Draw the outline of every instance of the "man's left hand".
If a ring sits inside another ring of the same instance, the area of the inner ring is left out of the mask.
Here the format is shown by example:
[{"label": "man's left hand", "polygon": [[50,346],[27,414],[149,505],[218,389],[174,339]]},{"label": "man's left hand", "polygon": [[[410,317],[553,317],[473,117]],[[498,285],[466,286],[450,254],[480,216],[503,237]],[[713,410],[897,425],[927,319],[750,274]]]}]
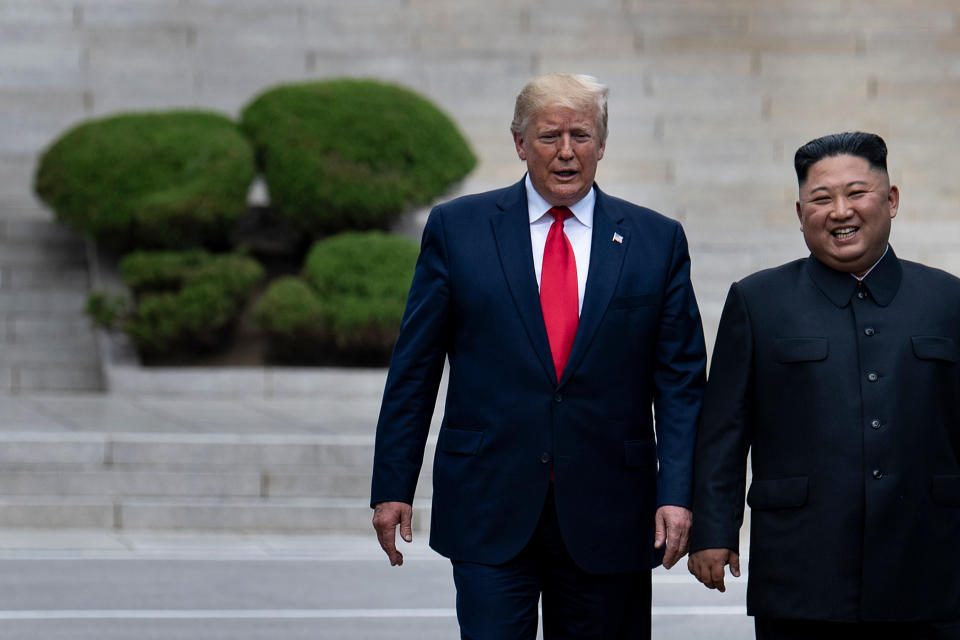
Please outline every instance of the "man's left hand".
[{"label": "man's left hand", "polygon": [[689,544],[689,534],[693,520],[692,512],[688,509],[679,506],[663,505],[657,511],[655,517],[655,536],[654,547],[659,549],[666,546],[663,562],[663,566],[669,570],[674,564],[687,553]]}]

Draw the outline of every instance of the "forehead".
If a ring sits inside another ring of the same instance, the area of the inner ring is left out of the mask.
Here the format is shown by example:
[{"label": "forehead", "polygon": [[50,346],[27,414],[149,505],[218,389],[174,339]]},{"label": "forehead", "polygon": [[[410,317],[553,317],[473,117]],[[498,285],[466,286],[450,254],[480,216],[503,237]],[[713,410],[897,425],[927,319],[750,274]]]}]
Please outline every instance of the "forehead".
[{"label": "forehead", "polygon": [[871,166],[865,158],[847,154],[822,158],[810,166],[804,183],[801,188],[808,191],[817,188],[848,184],[852,182],[863,182],[871,184],[883,179],[884,175],[882,171]]},{"label": "forehead", "polygon": [[578,109],[566,106],[552,105],[537,111],[530,120],[530,124],[537,127],[556,127],[560,126],[593,127],[595,123],[596,109]]}]

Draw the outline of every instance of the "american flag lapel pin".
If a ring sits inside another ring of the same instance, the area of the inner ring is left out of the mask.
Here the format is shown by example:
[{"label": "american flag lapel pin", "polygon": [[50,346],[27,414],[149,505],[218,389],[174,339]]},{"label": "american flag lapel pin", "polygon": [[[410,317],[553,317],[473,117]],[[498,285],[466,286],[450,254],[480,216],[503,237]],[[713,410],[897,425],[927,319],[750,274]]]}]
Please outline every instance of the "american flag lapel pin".
[{"label": "american flag lapel pin", "polygon": [[622,244],[623,240],[623,236],[615,231],[612,238],[613,242],[620,244]]}]

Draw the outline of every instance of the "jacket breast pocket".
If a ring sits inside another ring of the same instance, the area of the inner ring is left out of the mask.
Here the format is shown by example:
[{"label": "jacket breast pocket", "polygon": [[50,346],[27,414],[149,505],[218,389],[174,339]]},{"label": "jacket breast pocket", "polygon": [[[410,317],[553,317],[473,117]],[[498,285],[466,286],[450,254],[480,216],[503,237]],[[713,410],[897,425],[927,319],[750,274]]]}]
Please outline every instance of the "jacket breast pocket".
[{"label": "jacket breast pocket", "polygon": [[939,360],[949,362],[958,362],[958,349],[956,341],[952,338],[935,336],[913,336],[911,339],[914,353],[917,358],[931,360]]},{"label": "jacket breast pocket", "polygon": [[799,337],[795,338],[775,338],[774,343],[774,356],[776,361],[782,363],[809,362],[826,360],[829,352],[829,346],[827,338],[813,337]]},{"label": "jacket breast pocket", "polygon": [[659,296],[655,294],[646,294],[644,295],[635,295],[615,297],[611,300],[610,309],[628,309],[654,305],[658,302]]},{"label": "jacket breast pocket", "polygon": [[960,507],[960,475],[934,475],[931,480],[931,492],[934,503],[942,506],[951,507]]},{"label": "jacket breast pocket", "polygon": [[752,509],[767,510],[796,508],[802,506],[806,503],[808,495],[808,477],[792,477],[788,478],[765,480],[754,480],[751,484],[747,498],[747,503]]},{"label": "jacket breast pocket", "polygon": [[444,453],[460,455],[477,455],[483,440],[484,432],[479,430],[462,429],[454,428],[445,428],[440,431],[438,438],[437,448]]}]

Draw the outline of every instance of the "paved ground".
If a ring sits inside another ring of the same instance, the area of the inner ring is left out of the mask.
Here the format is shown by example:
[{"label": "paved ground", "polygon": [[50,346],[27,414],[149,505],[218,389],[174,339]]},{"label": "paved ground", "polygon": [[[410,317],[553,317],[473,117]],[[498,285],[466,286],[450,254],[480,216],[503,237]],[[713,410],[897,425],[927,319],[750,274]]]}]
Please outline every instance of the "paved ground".
[{"label": "paved ground", "polygon": [[[383,638],[428,640],[457,637],[449,563],[429,550],[421,538],[406,548],[406,565],[391,569],[371,536],[231,536],[188,533],[125,534],[77,531],[0,531],[0,536],[0,638],[7,640],[39,639],[114,640],[130,638],[176,640],[332,639]],[[654,579],[654,638],[661,640],[728,640],[752,638],[752,622],[744,613],[745,579],[740,579],[723,595],[703,589],[682,568],[671,571],[657,570]]]}]

